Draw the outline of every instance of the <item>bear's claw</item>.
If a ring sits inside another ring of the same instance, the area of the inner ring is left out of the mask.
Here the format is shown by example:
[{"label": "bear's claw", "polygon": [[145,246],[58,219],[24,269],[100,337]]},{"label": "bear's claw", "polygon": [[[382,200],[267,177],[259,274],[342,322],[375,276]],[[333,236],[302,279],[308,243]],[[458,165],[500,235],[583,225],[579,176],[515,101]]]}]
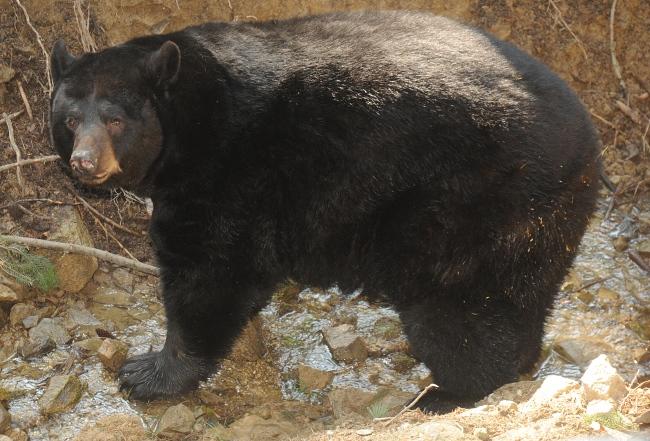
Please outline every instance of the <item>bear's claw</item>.
[{"label": "bear's claw", "polygon": [[121,390],[127,393],[128,397],[136,400],[147,401],[174,396],[188,392],[196,388],[199,382],[207,377],[209,373],[203,360],[197,358],[184,356],[172,357],[164,350],[160,352],[151,352],[134,356],[128,359],[121,368],[118,375]]}]

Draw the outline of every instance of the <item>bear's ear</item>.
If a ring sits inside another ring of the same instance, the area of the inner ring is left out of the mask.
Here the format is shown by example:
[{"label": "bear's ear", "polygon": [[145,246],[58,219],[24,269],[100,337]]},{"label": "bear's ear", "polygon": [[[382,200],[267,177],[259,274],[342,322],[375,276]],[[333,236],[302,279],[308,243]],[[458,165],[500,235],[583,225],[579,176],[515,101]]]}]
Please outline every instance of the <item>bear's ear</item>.
[{"label": "bear's ear", "polygon": [[62,78],[63,74],[76,59],[75,57],[68,53],[64,40],[59,38],[54,45],[51,55],[51,67],[52,77],[55,84]]},{"label": "bear's ear", "polygon": [[168,40],[161,45],[161,47],[150,56],[147,66],[150,73],[155,81],[157,86],[167,86],[172,84],[177,80],[180,67],[181,55],[179,47],[173,42]]}]

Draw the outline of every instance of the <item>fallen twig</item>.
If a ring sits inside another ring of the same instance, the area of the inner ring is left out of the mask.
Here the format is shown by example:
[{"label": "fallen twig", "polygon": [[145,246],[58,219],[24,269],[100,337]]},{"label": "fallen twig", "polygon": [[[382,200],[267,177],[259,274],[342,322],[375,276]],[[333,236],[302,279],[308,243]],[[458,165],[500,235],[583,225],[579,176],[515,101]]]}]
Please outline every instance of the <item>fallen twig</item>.
[{"label": "fallen twig", "polygon": [[619,100],[616,100],[616,105],[619,109],[620,110],[634,122],[637,124],[642,124],[641,118],[639,114],[626,104]]},{"label": "fallen twig", "polygon": [[15,80],[17,81],[18,88],[26,110],[28,114],[30,121],[33,120],[33,115],[32,110],[24,90],[22,84],[23,83],[19,80]]},{"label": "fallen twig", "polygon": [[598,278],[585,284],[574,290],[573,289],[573,293],[576,293],[597,284],[604,282],[608,280],[612,277],[611,273],[610,275],[603,277]]},{"label": "fallen twig", "polygon": [[116,228],[117,228],[132,235],[138,236],[142,236],[142,234],[133,230],[132,230],[127,227],[120,225],[120,224],[104,215],[97,210],[88,202],[80,196],[73,191],[75,197],[92,213]]},{"label": "fallen twig", "polygon": [[57,155],[50,155],[48,156],[40,157],[22,160],[15,162],[17,163],[8,164],[0,166],[0,172],[2,171],[9,170],[13,168],[36,163],[54,161],[61,158]]},{"label": "fallen twig", "polygon": [[621,185],[617,185],[611,196],[610,201],[602,222],[603,223],[607,221],[615,205],[617,196],[619,195],[619,190],[621,189]]},{"label": "fallen twig", "polygon": [[422,397],[429,391],[433,389],[439,387],[435,384],[431,383],[423,389],[413,401],[392,418],[384,423],[384,426],[388,426],[405,412],[410,409],[417,404]]},{"label": "fallen twig", "polygon": [[139,262],[139,260],[135,258],[123,244],[119,240],[113,233],[109,231],[102,221],[91,211],[89,210],[91,215],[95,221],[102,229],[106,233],[104,234],[114,240],[121,249],[132,259]]},{"label": "fallen twig", "polygon": [[555,3],[554,0],[549,0],[549,4],[552,6],[556,13],[556,18],[575,40],[577,42],[583,53],[585,60],[588,60],[588,55],[585,48],[584,44],[582,42],[573,31],[568,24],[564,19],[561,11]]},{"label": "fallen twig", "polygon": [[610,12],[609,28],[610,34],[610,50],[611,58],[613,69],[615,74],[618,79],[625,96],[627,97],[627,87],[622,77],[621,69],[617,59],[615,51],[616,49],[616,45],[614,32],[615,14],[616,10],[617,0],[613,0]]},{"label": "fallen twig", "polygon": [[633,250],[629,250],[628,255],[633,262],[643,270],[649,273],[650,273],[650,265],[637,251]]},{"label": "fallen twig", "polygon": [[4,241],[10,243],[22,244],[22,245],[86,255],[90,256],[125,267],[149,274],[155,275],[159,275],[160,269],[154,266],[146,264],[105,251],[94,248],[81,245],[60,242],[8,235],[0,235],[0,241]]},{"label": "fallen twig", "polygon": [[[12,118],[8,114],[4,113],[3,118],[6,124],[8,132],[9,140],[11,146],[14,151],[16,158],[16,164],[21,164],[20,163],[22,159],[22,155],[17,145],[15,140],[12,122]],[[16,166],[16,174],[19,187],[23,190],[24,186],[23,184],[22,173],[20,165]]]},{"label": "fallen twig", "polygon": [[[23,113],[23,111],[22,109],[18,111],[10,114],[7,116],[11,119],[15,119],[15,118]],[[5,118],[3,115],[0,119],[0,123],[5,123]]]},{"label": "fallen twig", "polygon": [[45,61],[46,73],[49,88],[48,93],[50,96],[53,89],[53,82],[51,72],[50,63],[50,59],[48,51],[46,50],[41,37],[39,33],[32,24],[30,17],[26,9],[22,4],[20,0],[13,0],[22,10],[24,14],[27,23],[36,36],[39,45],[43,53]]}]

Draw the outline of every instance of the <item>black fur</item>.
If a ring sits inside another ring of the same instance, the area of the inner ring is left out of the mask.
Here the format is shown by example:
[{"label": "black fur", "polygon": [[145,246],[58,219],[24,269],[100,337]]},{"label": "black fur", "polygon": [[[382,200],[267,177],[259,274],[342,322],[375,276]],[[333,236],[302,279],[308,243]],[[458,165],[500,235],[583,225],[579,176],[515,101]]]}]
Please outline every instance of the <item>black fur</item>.
[{"label": "black fur", "polygon": [[[60,122],[66,106],[88,99],[91,90],[100,90],[104,100],[129,109],[133,122],[145,118],[138,108],[151,102],[162,130],[162,147],[137,141],[123,148],[159,152],[146,172],[129,177],[134,188],[150,192],[155,205],[150,232],[162,271],[163,296],[168,320],[168,339],[162,351],[129,359],[120,374],[122,385],[134,398],[149,399],[187,392],[212,372],[250,317],[266,304],[276,285],[288,277],[316,286],[338,285],[346,291],[363,285],[366,295],[390,301],[400,314],[414,354],[430,368],[441,391],[431,393],[422,406],[435,411],[480,398],[530,368],[538,356],[545,321],[559,285],[570,266],[594,205],[598,180],[598,140],[588,116],[578,99],[558,77],[525,53],[478,30],[426,13],[387,12],[379,13],[342,13],[277,22],[205,24],[167,35],[146,37],[75,60],[58,81],[53,106],[53,141],[64,157],[69,157],[71,142]],[[176,50],[180,48],[180,70],[174,71]],[[125,175],[131,169],[127,160],[121,164]]]}]

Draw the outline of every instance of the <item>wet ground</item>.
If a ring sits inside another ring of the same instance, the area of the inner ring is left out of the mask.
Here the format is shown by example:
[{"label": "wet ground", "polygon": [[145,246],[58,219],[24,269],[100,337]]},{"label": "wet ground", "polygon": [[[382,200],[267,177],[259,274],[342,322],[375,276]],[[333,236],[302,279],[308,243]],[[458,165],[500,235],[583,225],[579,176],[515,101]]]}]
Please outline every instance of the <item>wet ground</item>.
[{"label": "wet ground", "polygon": [[[196,392],[173,402],[159,402],[147,405],[130,403],[118,392],[114,374],[106,370],[95,354],[97,336],[116,338],[130,345],[129,354],[145,352],[164,343],[164,318],[157,295],[155,278],[101,265],[91,284],[78,296],[55,299],[54,306],[40,316],[58,319],[71,337],[70,343],[59,345],[51,352],[25,360],[16,354],[0,365],[0,396],[4,395],[15,425],[28,433],[31,440],[70,440],[86,425],[110,414],[132,414],[140,417],[152,433],[161,415],[170,405],[182,402],[194,411],[197,431],[218,423],[229,424],[262,403],[296,400],[308,409],[316,426],[326,428],[338,423],[332,416],[328,393],[334,389],[359,389],[370,392],[387,389],[413,395],[430,381],[427,369],[408,355],[408,345],[400,331],[397,315],[389,308],[368,304],[360,292],[342,293],[335,287],[326,290],[298,287],[289,283],[280,289],[273,302],[260,315],[261,319],[247,330],[247,335],[219,372]],[[589,360],[602,352],[607,353],[612,363],[629,382],[635,376],[650,376],[650,369],[634,362],[647,347],[650,334],[650,290],[647,276],[628,256],[622,245],[628,239],[618,239],[619,252],[612,245],[617,236],[629,237],[629,249],[641,248],[648,237],[650,205],[647,200],[626,215],[616,210],[603,222],[608,203],[604,200],[584,239],[578,259],[559,296],[555,312],[549,322],[545,342],[545,356],[532,376],[543,377],[553,373],[578,379]],[[73,373],[87,386],[82,398],[72,409],[48,418],[42,416],[38,404],[50,375]],[[322,331],[344,323],[352,325],[365,344],[368,354],[354,363],[336,360],[323,340]],[[301,364],[325,373],[327,386],[319,389],[306,388],[296,372]],[[24,324],[19,324],[16,329],[4,328],[1,341],[25,338]],[[369,409],[381,413],[386,409]]]}]

